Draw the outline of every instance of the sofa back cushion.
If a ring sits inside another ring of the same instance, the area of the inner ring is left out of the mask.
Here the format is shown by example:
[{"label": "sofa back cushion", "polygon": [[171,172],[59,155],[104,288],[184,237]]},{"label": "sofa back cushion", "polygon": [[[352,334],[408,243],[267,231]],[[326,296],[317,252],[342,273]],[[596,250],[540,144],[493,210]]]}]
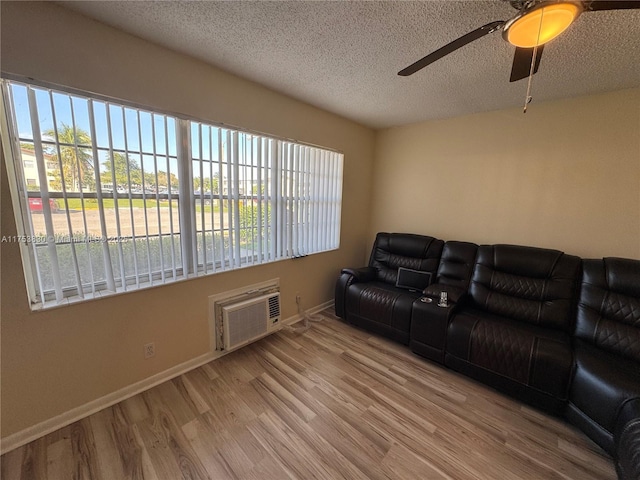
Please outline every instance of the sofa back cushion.
[{"label": "sofa back cushion", "polygon": [[397,278],[398,267],[403,267],[415,270],[431,272],[435,278],[444,243],[443,241],[432,237],[413,234],[395,233],[386,233],[382,232],[377,235],[368,266],[375,268],[377,280],[390,284],[395,285]]},{"label": "sofa back cushion", "polygon": [[573,325],[573,316],[577,293],[577,286],[581,263],[580,258],[555,250],[509,245],[479,246],[470,287],[471,300],[476,308],[518,321],[571,332]]},{"label": "sofa back cushion", "polygon": [[580,292],[575,336],[604,350],[640,363],[640,261],[636,260],[616,258],[606,258],[601,260],[585,260],[583,265],[584,269]]},{"label": "sofa back cushion", "polygon": [[478,246],[473,243],[453,241],[447,241],[444,245],[437,273],[436,283],[443,285],[448,285],[467,290],[469,285],[475,262]]}]

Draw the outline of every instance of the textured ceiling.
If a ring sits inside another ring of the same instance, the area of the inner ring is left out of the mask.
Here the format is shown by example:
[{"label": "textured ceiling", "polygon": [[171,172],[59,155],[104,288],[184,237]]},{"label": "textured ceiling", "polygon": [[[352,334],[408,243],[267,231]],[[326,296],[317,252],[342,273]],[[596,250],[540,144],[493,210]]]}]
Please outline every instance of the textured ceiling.
[{"label": "textured ceiling", "polygon": [[[200,59],[222,69],[374,128],[379,128],[523,105],[528,80],[508,83],[514,49],[496,32],[468,45],[410,77],[398,77],[397,71],[446,43],[490,21],[510,19],[516,12],[506,1],[446,1],[276,1],[132,2],[106,1],[58,2],[66,7],[153,42]],[[594,12],[583,14],[569,30],[546,46],[539,71],[533,78],[531,108],[542,101],[640,86],[640,10]]]}]

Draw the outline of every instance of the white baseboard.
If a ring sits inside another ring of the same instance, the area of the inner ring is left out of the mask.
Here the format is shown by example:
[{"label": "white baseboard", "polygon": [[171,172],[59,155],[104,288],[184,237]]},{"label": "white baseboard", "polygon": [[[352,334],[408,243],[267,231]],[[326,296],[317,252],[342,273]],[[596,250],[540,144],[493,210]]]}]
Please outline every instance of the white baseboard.
[{"label": "white baseboard", "polygon": [[[22,430],[1,439],[0,444],[0,454],[4,454],[70,424],[156,386],[223,356],[229,352],[220,352],[214,351],[202,355],[158,373],[135,383],[74,408],[68,411]],[[306,311],[311,315],[331,306],[335,302],[329,301]],[[297,314],[284,320],[282,325],[290,325],[303,319]]]}]

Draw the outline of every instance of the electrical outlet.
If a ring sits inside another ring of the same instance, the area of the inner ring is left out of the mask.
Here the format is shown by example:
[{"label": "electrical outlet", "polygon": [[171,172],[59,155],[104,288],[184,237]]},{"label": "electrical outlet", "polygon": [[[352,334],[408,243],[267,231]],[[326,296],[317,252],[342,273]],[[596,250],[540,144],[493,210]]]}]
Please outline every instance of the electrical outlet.
[{"label": "electrical outlet", "polygon": [[155,345],[153,342],[144,345],[144,355],[145,359],[147,359],[155,356]]}]

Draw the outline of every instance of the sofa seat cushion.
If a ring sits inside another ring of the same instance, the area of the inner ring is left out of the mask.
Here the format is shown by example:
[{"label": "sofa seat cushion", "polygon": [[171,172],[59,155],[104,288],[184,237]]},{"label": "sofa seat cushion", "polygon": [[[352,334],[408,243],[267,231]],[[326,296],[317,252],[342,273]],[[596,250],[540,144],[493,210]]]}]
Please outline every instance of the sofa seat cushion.
[{"label": "sofa seat cushion", "polygon": [[453,317],[448,329],[447,342],[447,354],[495,374],[505,379],[545,393],[556,399],[566,399],[572,366],[572,355],[569,337],[564,332],[515,321],[479,310],[467,309]]},{"label": "sofa seat cushion", "polygon": [[408,343],[413,302],[421,296],[421,292],[414,292],[398,288],[383,282],[376,281],[364,283],[357,283],[350,285],[346,292],[345,310],[347,321],[354,324],[394,339],[403,343]]},{"label": "sofa seat cushion", "polygon": [[640,369],[637,363],[631,361],[616,355],[605,352],[598,348],[579,340],[575,340],[574,351],[576,367],[569,398],[571,404],[612,435],[620,408],[630,398],[640,397]]}]

